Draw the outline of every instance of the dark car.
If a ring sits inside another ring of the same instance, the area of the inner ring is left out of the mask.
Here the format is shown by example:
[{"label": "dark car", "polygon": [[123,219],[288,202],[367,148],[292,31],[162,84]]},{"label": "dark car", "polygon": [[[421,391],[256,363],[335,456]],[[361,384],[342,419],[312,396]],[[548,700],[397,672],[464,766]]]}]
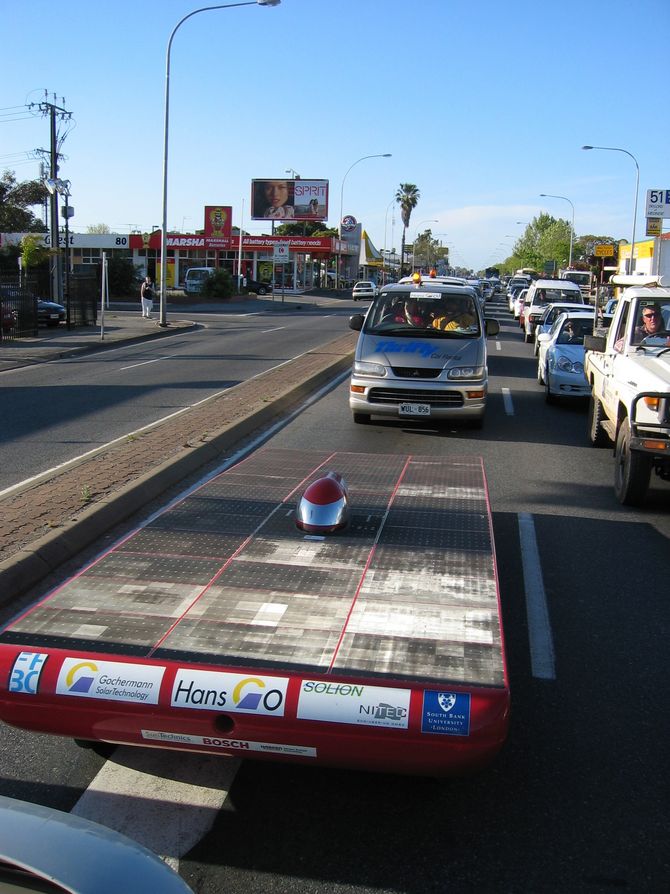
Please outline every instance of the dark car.
[{"label": "dark car", "polygon": [[246,279],[246,287],[248,291],[259,295],[263,295],[267,294],[271,291],[271,287],[270,283]]},{"label": "dark car", "polygon": [[66,317],[66,311],[65,307],[57,303],[38,298],[37,301],[37,307],[38,323],[43,323],[51,327],[58,326],[60,322],[65,321]]}]

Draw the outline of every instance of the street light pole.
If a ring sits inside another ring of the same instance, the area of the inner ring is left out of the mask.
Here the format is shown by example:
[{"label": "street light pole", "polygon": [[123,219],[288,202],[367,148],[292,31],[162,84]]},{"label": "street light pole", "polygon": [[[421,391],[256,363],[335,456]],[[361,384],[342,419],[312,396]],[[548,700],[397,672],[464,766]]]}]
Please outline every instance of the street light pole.
[{"label": "street light pole", "polygon": [[625,149],[617,147],[608,147],[585,145],[581,147],[584,150],[592,150],[617,151],[626,154],[633,159],[636,167],[636,180],[632,229],[631,250],[629,269],[629,273],[633,273],[635,265],[634,252],[635,248],[636,226],[637,211],[638,207],[639,179],[640,172],[639,165],[636,158],[632,153]]},{"label": "street light pole", "polygon": [[159,325],[164,328],[168,326],[166,317],[167,295],[167,197],[168,163],[169,107],[170,69],[170,58],[172,42],[177,31],[183,23],[196,14],[207,11],[252,5],[271,6],[279,5],[282,0],[243,0],[243,2],[230,3],[199,8],[187,14],[176,24],[171,33],[168,41],[166,53],[165,97],[164,108],[164,128],[163,173],[162,218],[161,243],[161,279]]},{"label": "street light pole", "polygon": [[[344,189],[344,185],[347,177],[352,168],[364,160],[372,158],[385,157],[383,158],[391,157],[390,153],[375,154],[362,157],[355,161],[346,172],[343,178],[341,186],[340,206],[340,210],[338,226],[338,243],[341,241],[342,237],[343,198]],[[335,288],[339,289],[339,272],[341,256],[338,244],[337,263],[335,281]]]},{"label": "street light pole", "polygon": [[572,217],[570,237],[568,268],[572,268],[573,247],[574,229],[574,218],[575,212],[573,203],[568,197],[549,194],[540,194],[541,197],[550,197],[565,200],[571,205],[572,211]]}]

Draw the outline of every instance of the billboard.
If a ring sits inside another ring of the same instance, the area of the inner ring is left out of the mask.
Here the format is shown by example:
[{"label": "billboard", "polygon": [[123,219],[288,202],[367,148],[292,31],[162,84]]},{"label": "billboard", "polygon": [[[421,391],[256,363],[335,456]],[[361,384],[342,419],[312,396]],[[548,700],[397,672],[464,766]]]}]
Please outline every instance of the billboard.
[{"label": "billboard", "polygon": [[328,218],[328,181],[298,178],[293,180],[265,179],[252,179],[251,194],[251,219],[258,220],[300,221],[305,220],[322,221]]},{"label": "billboard", "polygon": [[232,231],[232,206],[211,205],[205,207],[204,232],[204,237],[216,237],[230,239]]}]

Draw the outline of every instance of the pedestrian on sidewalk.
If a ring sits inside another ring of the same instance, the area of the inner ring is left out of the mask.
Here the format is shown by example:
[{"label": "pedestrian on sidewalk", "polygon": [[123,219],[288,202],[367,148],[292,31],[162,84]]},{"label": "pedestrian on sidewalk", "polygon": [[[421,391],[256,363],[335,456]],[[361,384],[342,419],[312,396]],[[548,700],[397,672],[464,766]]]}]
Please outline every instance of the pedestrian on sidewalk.
[{"label": "pedestrian on sidewalk", "polygon": [[142,283],[140,292],[142,311],[142,317],[145,318],[151,319],[151,314],[153,307],[154,286],[151,278],[148,274]]}]

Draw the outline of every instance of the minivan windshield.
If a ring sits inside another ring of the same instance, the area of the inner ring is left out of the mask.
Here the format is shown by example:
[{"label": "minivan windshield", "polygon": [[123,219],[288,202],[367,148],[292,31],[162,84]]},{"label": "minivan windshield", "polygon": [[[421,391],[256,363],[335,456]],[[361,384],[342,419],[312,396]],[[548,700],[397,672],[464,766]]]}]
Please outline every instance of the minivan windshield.
[{"label": "minivan windshield", "polygon": [[382,291],[371,307],[366,318],[365,331],[372,334],[387,334],[391,332],[396,336],[465,338],[476,337],[480,334],[479,318],[473,297],[469,294],[442,292],[421,291],[409,288],[405,290]]},{"label": "minivan windshield", "polygon": [[537,289],[533,298],[533,304],[542,306],[547,304],[559,302],[564,303],[568,303],[583,304],[583,298],[580,291],[573,289],[549,288]]}]

